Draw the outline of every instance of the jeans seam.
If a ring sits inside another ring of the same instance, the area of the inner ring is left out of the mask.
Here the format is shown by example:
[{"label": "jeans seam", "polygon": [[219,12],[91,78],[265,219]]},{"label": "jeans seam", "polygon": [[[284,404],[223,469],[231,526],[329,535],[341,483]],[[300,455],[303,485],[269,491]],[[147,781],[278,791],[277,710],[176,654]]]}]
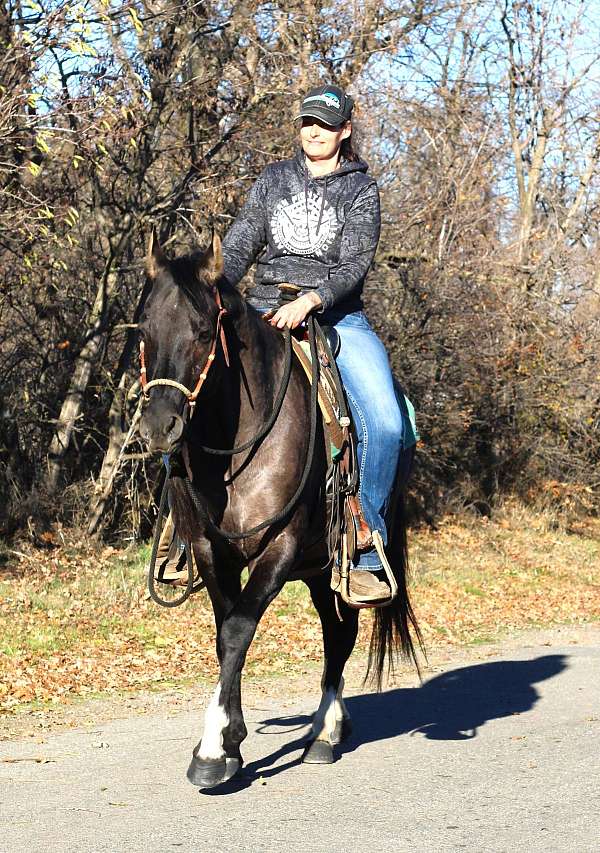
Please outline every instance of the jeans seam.
[{"label": "jeans seam", "polygon": [[368,434],[367,425],[362,412],[355,399],[346,387],[347,395],[353,404],[361,422],[363,433],[363,448],[359,476],[359,490],[358,492],[359,500],[362,508],[362,490],[364,470],[366,465],[366,459],[368,447]]}]

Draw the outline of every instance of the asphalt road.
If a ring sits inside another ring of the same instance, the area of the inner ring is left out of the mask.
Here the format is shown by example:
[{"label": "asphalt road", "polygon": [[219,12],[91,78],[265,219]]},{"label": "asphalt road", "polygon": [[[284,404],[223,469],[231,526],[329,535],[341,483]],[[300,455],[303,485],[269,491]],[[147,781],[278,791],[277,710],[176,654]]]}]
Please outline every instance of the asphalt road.
[{"label": "asphalt road", "polygon": [[337,750],[338,760],[330,767],[300,764],[305,732],[317,697],[273,698],[267,694],[249,695],[246,700],[249,735],[244,752],[247,764],[240,782],[202,794],[185,780],[185,770],[201,729],[198,711],[163,711],[45,736],[45,743],[22,740],[0,742],[0,849],[2,853],[78,851],[122,853],[165,851],[303,851],[512,851],[600,851],[600,632],[577,644],[515,645],[496,656],[455,661],[426,679],[373,696],[358,687],[347,703],[355,725],[351,739]]}]

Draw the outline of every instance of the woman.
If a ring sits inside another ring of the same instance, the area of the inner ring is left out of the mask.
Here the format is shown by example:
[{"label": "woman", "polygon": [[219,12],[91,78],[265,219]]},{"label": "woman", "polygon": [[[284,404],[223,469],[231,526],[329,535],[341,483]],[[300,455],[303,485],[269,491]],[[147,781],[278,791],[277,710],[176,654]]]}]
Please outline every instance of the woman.
[{"label": "woman", "polygon": [[[358,158],[352,147],[352,99],[337,85],[324,85],[311,90],[303,101],[299,116],[301,149],[293,159],[269,164],[252,187],[245,205],[222,242],[226,278],[235,287],[256,259],[257,265],[254,287],[250,291],[248,301],[277,328],[296,328],[313,310],[322,322],[336,327],[342,343],[337,361],[353,414],[358,437],[359,495],[365,519],[371,531],[378,530],[386,543],[385,509],[393,484],[403,440],[403,419],[398,403],[388,359],[383,345],[370,326],[362,310],[362,289],[377,248],[380,230],[379,192],[375,180],[367,175],[368,166]],[[390,593],[387,585],[377,573],[383,569],[378,553],[369,542],[359,553],[349,577],[352,596],[365,602],[386,598]],[[278,308],[279,284],[285,282],[299,285],[303,291],[297,299]]]}]

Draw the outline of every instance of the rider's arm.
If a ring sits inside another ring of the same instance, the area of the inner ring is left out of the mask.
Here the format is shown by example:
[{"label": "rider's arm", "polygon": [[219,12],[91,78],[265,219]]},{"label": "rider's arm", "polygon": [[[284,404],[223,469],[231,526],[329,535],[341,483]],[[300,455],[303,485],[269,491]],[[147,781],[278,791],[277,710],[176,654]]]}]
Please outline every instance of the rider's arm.
[{"label": "rider's arm", "polygon": [[322,310],[328,309],[349,296],[355,289],[360,288],[373,260],[379,239],[381,225],[379,195],[377,184],[373,182],[358,194],[347,215],[343,228],[339,262],[331,271],[328,278],[319,282],[316,291],[322,302]]},{"label": "rider's arm", "polygon": [[222,243],[224,267],[224,276],[231,285],[236,286],[243,277],[267,242],[266,231],[266,198],[267,184],[264,171],[255,182],[248,195],[246,202],[228,231]]}]

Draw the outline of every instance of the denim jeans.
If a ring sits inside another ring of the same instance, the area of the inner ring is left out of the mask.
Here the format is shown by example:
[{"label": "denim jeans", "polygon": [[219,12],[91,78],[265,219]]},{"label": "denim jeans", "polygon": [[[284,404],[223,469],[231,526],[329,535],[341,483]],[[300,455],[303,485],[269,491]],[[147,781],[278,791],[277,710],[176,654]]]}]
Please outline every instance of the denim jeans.
[{"label": "denim jeans", "polygon": [[[371,529],[380,531],[384,544],[388,543],[384,517],[394,483],[403,442],[404,424],[385,347],[371,327],[363,311],[339,317],[329,311],[323,318],[323,323],[334,325],[341,339],[340,351],[336,359],[351,409],[357,434],[357,451],[359,471],[359,495],[365,519]],[[376,551],[359,552],[354,568],[374,571],[383,568]]]}]

